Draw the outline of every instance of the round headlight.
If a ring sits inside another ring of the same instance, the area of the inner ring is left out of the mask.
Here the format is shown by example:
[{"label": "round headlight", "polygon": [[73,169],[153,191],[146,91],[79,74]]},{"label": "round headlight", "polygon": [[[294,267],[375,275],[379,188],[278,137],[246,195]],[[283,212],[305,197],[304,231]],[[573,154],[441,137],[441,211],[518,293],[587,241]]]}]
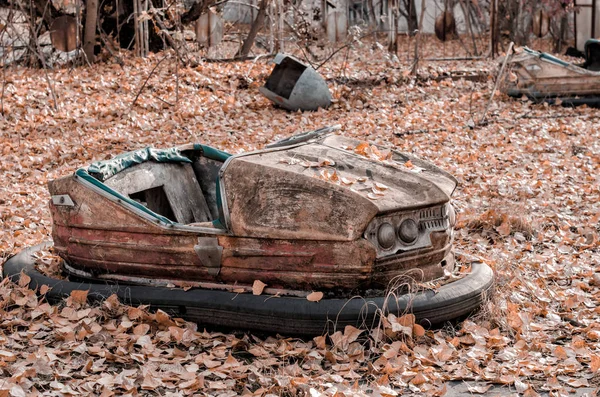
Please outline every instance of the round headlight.
[{"label": "round headlight", "polygon": [[377,233],[378,244],[384,249],[390,249],[394,244],[396,239],[395,234],[394,227],[389,223],[384,223],[380,225]]},{"label": "round headlight", "polygon": [[413,243],[417,239],[419,234],[418,225],[413,219],[407,219],[403,221],[398,230],[398,236],[404,243],[409,244]]},{"label": "round headlight", "polygon": [[446,209],[446,210],[449,222],[451,229],[456,223],[456,213],[452,205],[452,204],[449,203],[445,205]]}]

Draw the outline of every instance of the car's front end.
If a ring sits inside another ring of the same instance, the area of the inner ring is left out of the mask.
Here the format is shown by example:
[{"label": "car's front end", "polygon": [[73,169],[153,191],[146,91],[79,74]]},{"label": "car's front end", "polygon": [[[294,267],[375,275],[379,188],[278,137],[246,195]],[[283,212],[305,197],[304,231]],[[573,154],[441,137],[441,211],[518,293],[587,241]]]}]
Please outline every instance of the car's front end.
[{"label": "car's front end", "polygon": [[392,279],[427,281],[443,276],[445,270],[453,270],[452,233],[456,215],[449,200],[457,183],[453,177],[430,164],[407,155],[356,140],[337,136],[329,136],[319,140],[275,148],[260,152],[234,156],[222,167],[221,184],[227,198],[224,210],[228,225],[233,235],[273,241],[275,245],[284,240],[290,243],[286,260],[273,255],[273,261],[289,262],[296,252],[298,256],[312,254],[301,261],[304,277],[296,275],[299,264],[279,267],[280,271],[267,273],[270,282],[293,288],[384,289]]},{"label": "car's front end", "polygon": [[408,278],[419,280],[430,280],[441,277],[447,272],[453,272],[454,260],[452,251],[453,235],[453,227],[457,218],[452,205],[449,201],[446,204],[409,211],[402,211],[375,217],[367,227],[364,236],[376,248],[376,257],[372,275],[373,282],[379,285],[383,285],[400,276],[396,281],[404,281]]}]

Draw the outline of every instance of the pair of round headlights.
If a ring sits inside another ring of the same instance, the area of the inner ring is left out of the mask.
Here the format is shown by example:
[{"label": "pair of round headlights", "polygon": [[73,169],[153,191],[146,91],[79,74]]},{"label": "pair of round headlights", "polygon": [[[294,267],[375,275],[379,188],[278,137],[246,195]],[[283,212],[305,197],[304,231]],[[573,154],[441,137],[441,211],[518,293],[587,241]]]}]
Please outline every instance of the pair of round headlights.
[{"label": "pair of round headlights", "polygon": [[397,230],[396,230],[392,224],[386,222],[379,226],[377,234],[377,239],[380,246],[384,249],[389,249],[393,247],[396,241],[396,235],[405,244],[411,244],[415,242],[419,234],[419,230],[417,222],[412,219],[405,219],[400,225]]}]

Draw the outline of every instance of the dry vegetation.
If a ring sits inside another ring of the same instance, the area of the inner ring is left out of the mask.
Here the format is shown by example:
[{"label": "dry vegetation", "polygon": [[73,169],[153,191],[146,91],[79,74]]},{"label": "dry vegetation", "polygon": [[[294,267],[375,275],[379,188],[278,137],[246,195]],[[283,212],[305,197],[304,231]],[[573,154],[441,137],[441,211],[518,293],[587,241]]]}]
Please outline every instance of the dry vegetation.
[{"label": "dry vegetation", "polygon": [[[147,145],[166,147],[197,140],[235,153],[259,148],[270,141],[325,125],[342,124],[341,134],[392,146],[429,160],[454,174],[461,182],[454,199],[460,212],[456,245],[461,261],[477,258],[491,265],[497,273],[497,289],[481,313],[456,327],[428,331],[413,325],[410,316],[388,318],[382,329],[361,331],[352,327],[307,341],[287,337],[214,332],[166,315],[123,305],[111,298],[102,305],[89,306],[81,293],[54,307],[23,286],[0,282],[0,396],[87,394],[210,395],[351,395],[367,393],[387,396],[410,391],[443,396],[447,380],[477,380],[506,385],[529,397],[545,391],[564,396],[571,388],[599,385],[600,353],[599,297],[600,143],[597,111],[586,107],[570,109],[540,105],[498,94],[490,109],[487,125],[477,126],[494,81],[435,80],[446,71],[471,69],[494,77],[498,65],[491,61],[421,64],[419,80],[409,75],[410,63],[389,61],[387,54],[369,43],[335,57],[320,70],[329,81],[336,102],[332,108],[312,113],[289,113],[275,108],[256,91],[271,70],[265,60],[231,63],[208,63],[176,71],[173,57],[158,66],[132,107],[141,86],[164,53],[144,60],[125,57],[125,65],[98,64],[88,68],[54,70],[48,73],[59,102],[55,111],[43,71],[17,68],[5,70],[0,126],[0,259],[49,238],[51,223],[46,182],[88,163]],[[433,131],[397,137],[395,133],[425,129]],[[470,390],[475,394],[487,388],[479,386]]]}]

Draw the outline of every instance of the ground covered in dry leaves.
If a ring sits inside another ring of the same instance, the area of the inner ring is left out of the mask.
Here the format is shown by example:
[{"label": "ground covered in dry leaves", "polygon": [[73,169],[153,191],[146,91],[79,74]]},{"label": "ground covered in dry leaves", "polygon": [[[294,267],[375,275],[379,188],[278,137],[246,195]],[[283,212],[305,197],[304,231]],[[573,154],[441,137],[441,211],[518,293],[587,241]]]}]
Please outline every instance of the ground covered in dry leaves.
[{"label": "ground covered in dry leaves", "polygon": [[[110,63],[83,68],[49,71],[49,79],[58,101],[56,110],[43,71],[18,68],[5,70],[0,126],[0,259],[49,238],[51,223],[46,182],[91,162],[151,144],[162,148],[197,140],[234,153],[257,149],[270,141],[326,125],[341,124],[341,134],[395,147],[431,161],[454,174],[461,184],[454,197],[459,213],[456,247],[461,261],[479,259],[491,265],[497,273],[497,291],[479,314],[457,326],[428,331],[413,325],[411,316],[388,318],[382,329],[360,330],[350,327],[330,335],[304,340],[289,337],[216,332],[143,308],[127,307],[113,298],[99,305],[87,305],[84,294],[76,294],[60,305],[50,305],[22,285],[0,282],[0,396],[101,394],[206,395],[393,395],[409,392],[443,396],[448,380],[476,380],[509,385],[514,392],[531,397],[543,392],[564,396],[574,388],[600,385],[600,271],[599,234],[600,228],[600,133],[597,109],[550,107],[496,95],[485,123],[479,124],[497,73],[497,62],[490,61],[420,64],[419,79],[409,74],[410,63],[394,60],[370,42],[335,57],[319,70],[328,80],[336,103],[329,109],[311,113],[289,113],[275,108],[256,91],[271,71],[265,59],[235,63],[207,63],[177,70],[172,55],[159,65],[140,93],[140,88],[164,53],[144,60],[125,57],[124,67]],[[483,76],[481,81],[441,79],[445,72],[471,70]],[[487,387],[480,384],[469,391],[482,394]]]}]

